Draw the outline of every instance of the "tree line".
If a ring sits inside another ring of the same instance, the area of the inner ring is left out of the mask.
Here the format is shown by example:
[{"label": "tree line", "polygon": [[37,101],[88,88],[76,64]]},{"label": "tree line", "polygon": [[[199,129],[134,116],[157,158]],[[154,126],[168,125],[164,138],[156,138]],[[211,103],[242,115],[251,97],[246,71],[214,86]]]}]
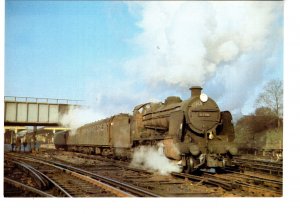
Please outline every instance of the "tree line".
[{"label": "tree line", "polygon": [[282,132],[283,122],[283,85],[282,81],[278,80],[270,80],[264,87],[262,91],[257,98],[254,107],[256,108],[253,114],[244,116],[237,121],[235,128],[236,135],[236,139],[237,143],[245,143],[247,144],[256,143],[258,138],[262,139],[266,139],[267,137],[262,135],[267,132],[271,130],[274,132]]}]

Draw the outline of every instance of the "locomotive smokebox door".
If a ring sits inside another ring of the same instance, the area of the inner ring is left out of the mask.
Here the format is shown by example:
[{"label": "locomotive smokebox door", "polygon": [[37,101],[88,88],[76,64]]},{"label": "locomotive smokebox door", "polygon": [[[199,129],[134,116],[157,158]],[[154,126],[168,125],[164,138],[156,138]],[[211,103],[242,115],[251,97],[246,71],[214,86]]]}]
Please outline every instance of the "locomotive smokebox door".
[{"label": "locomotive smokebox door", "polygon": [[183,130],[183,126],[184,112],[182,111],[175,111],[177,112],[172,112],[170,116],[169,123],[169,136],[174,138],[176,137],[178,141],[181,141]]}]

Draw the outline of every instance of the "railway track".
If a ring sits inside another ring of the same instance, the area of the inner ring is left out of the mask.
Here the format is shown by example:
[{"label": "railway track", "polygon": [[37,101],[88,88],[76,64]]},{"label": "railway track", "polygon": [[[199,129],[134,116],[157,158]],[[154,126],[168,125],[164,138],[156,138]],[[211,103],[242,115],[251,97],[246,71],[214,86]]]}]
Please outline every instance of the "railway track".
[{"label": "railway track", "polygon": [[[133,196],[144,197],[173,197],[177,196],[184,197],[203,197],[240,196],[266,196],[275,197],[282,196],[282,178],[274,176],[276,179],[271,179],[269,174],[264,176],[260,173],[256,172],[252,174],[226,170],[221,174],[215,174],[203,173],[200,175],[192,175],[181,173],[174,173],[168,176],[163,176],[144,170],[131,167],[128,162],[109,159],[93,155],[88,155],[79,153],[65,152],[53,152],[38,154],[31,156],[26,155],[26,159],[30,158],[37,163],[40,161],[45,162],[54,165],[63,169],[72,171],[81,175],[113,187]],[[94,197],[86,194],[79,196],[84,197]],[[39,169],[39,164],[34,167]],[[77,193],[72,197],[78,197]],[[89,188],[83,186],[83,189]],[[115,197],[118,195],[109,195]]]},{"label": "railway track", "polygon": [[259,196],[278,197],[282,196],[282,181],[278,180],[264,178],[252,175],[247,175],[247,174],[230,171],[227,170],[228,174],[214,174],[204,173],[200,175],[193,175],[182,173],[172,173],[173,176],[179,177],[196,181],[206,184],[211,185],[216,185],[230,191],[234,194],[242,196]]},{"label": "railway track", "polygon": [[[176,196],[187,197],[204,196],[208,197],[213,196],[222,196],[223,192],[218,188],[208,188],[201,184],[195,184],[191,182],[187,182],[181,179],[175,178],[171,176],[162,176],[154,172],[150,172],[145,170],[132,167],[130,163],[122,161],[100,157],[95,155],[89,155],[78,153],[74,153],[71,158],[75,159],[77,158],[79,159],[74,161],[77,163],[82,163],[81,159],[86,160],[86,159],[90,160],[92,164],[89,166],[85,164],[84,168],[88,171],[99,175],[103,175],[107,177],[113,178],[120,181],[149,190],[161,196],[166,197],[172,197]],[[57,160],[62,160],[57,157],[52,157]]]},{"label": "railway track", "polygon": [[[59,166],[68,165],[68,169],[82,173],[92,178],[108,183],[109,183],[102,178],[116,181],[126,186],[130,186],[134,188],[141,189],[148,193],[148,195],[141,193],[131,193],[135,196],[139,196],[156,197],[154,196],[169,197],[179,196],[182,197],[219,197],[224,194],[224,190],[216,185],[213,187],[208,187],[202,184],[199,184],[170,176],[163,176],[140,169],[134,168],[129,165],[126,162],[113,160],[100,157],[89,156],[87,159],[84,155],[76,153],[65,153],[58,155],[56,153],[45,155],[48,161],[49,160]],[[125,188],[117,187],[127,192]],[[39,157],[44,159],[45,157]]]},{"label": "railway track", "polygon": [[233,161],[232,162],[240,167],[241,170],[248,171],[256,171],[266,173],[272,175],[282,176],[283,172],[283,166],[282,162],[278,162],[263,160],[252,159],[248,158],[234,157]]},{"label": "railway track", "polygon": [[24,196],[24,193],[26,193],[26,196],[31,197],[53,197],[53,195],[47,193],[31,186],[22,183],[6,177],[4,177],[4,190],[5,188],[4,196],[7,197],[11,197]]},{"label": "railway track", "polygon": [[23,162],[19,160],[14,160],[10,157],[11,158],[5,158],[5,183],[11,186],[22,189],[26,192],[37,194],[42,197],[57,196],[63,197],[65,196],[70,197],[71,195],[53,180],[40,171],[36,169],[30,165]]},{"label": "railway track", "polygon": [[[230,191],[235,192],[234,195],[249,196],[274,196],[274,197],[282,195],[282,177],[276,177],[273,179],[263,177],[275,177],[273,176],[265,176],[260,173],[255,173],[252,175],[226,170],[221,175],[215,174],[214,175],[207,173],[201,174],[201,176],[182,174],[176,177],[184,178],[193,181],[190,185],[206,185],[210,187],[214,187],[221,188],[230,193]],[[149,172],[142,170],[138,170],[134,168],[128,166],[128,164],[121,161],[112,160],[97,156],[75,153],[75,156],[80,157],[85,159],[107,161],[108,166],[106,166],[106,169],[112,172],[118,165],[119,169],[114,171],[119,171],[120,173],[125,175],[124,178],[128,177],[129,181],[128,180],[125,182],[132,182],[132,179],[140,180],[139,178],[143,179],[145,182],[143,183],[151,183],[151,181],[147,182],[149,176]],[[139,172],[139,174],[135,177],[140,177],[135,179],[134,176],[126,176],[125,173],[120,171],[120,168],[125,168]],[[166,183],[172,183],[182,185],[178,179],[175,181],[170,181],[173,179],[169,179]],[[161,191],[161,195],[168,195],[168,190],[165,189]],[[153,190],[156,191],[156,187],[148,187],[144,185],[145,188],[155,189]],[[182,195],[185,193],[177,193],[173,192],[174,195]],[[159,181],[163,187],[164,181]],[[108,172],[108,176],[112,176],[112,174]],[[134,185],[140,185],[139,181]],[[190,195],[194,195],[193,194],[190,190]],[[144,175],[140,174],[141,171]],[[95,169],[96,172],[99,169]],[[217,194],[214,196],[218,196]]]},{"label": "railway track", "polygon": [[232,182],[226,180],[226,181],[223,180],[215,177],[213,176],[209,176],[209,174],[201,175],[202,176],[188,174],[184,173],[180,173],[172,172],[171,175],[173,176],[191,180],[200,182],[201,183],[216,186],[223,188],[223,189],[231,191],[234,187],[235,184]]},{"label": "railway track", "polygon": [[256,174],[255,175],[251,174],[241,173],[227,170],[224,171],[228,173],[214,175],[214,177],[220,178],[223,179],[228,180],[235,183],[238,188],[236,189],[242,193],[240,194],[247,196],[258,196],[265,197],[263,196],[272,197],[278,197],[282,196],[282,185],[283,187],[282,179],[275,179],[265,178],[260,176]]},{"label": "railway track", "polygon": [[[179,178],[183,178],[188,179],[192,181],[191,185],[206,185],[212,187],[216,187],[221,188],[229,192],[231,191],[236,192],[236,195],[249,196],[274,196],[274,197],[282,195],[282,182],[278,181],[273,181],[270,179],[254,176],[256,175],[249,175],[232,171],[226,170],[225,175],[221,176],[216,175],[212,175],[208,173],[201,174],[201,176],[192,175],[180,173],[172,173],[172,176]],[[142,178],[146,184],[150,173],[146,171],[147,175],[140,174],[134,178],[134,176],[126,176],[126,172],[121,172],[121,168],[126,168],[130,170],[134,170],[138,172],[145,172],[145,171],[132,168],[127,165],[123,161],[108,160],[102,157],[90,155],[76,153],[75,156],[92,160],[108,161],[106,166],[101,166],[105,169],[110,171],[109,176],[113,176],[111,172],[114,171],[118,171],[122,174],[125,175],[124,178],[128,177],[129,180],[135,179],[139,180]],[[177,181],[173,181],[174,184],[182,185],[177,178]],[[161,195],[166,195],[168,190],[161,191]],[[156,188],[144,186],[146,188],[154,189]],[[240,179],[237,181],[237,175],[239,174]],[[99,170],[99,166],[98,169],[89,169],[95,171]],[[135,185],[140,185],[138,181]],[[120,169],[116,170],[117,165]],[[161,180],[160,182],[163,187],[163,183]],[[177,193],[177,195],[182,195],[184,194]],[[166,181],[171,184],[171,178],[170,181]],[[232,176],[228,177],[230,173]],[[190,195],[194,195],[191,192]],[[173,194],[176,195],[175,191]],[[127,180],[126,182],[131,182]]]},{"label": "railway track", "polygon": [[[127,186],[123,184],[122,188],[124,190],[114,187],[116,186],[120,187],[122,184],[119,183],[113,180],[107,179],[107,183],[102,182],[99,178],[99,176],[94,175],[91,173],[69,166],[51,161],[46,161],[39,158],[34,157],[30,157],[22,155],[9,155],[9,157],[6,156],[5,159],[13,159],[14,163],[17,163],[27,167],[29,174],[33,175],[32,171],[35,172],[35,175],[30,177],[33,177],[35,181],[39,180],[40,181],[35,183],[41,183],[43,179],[51,183],[55,183],[57,188],[61,190],[65,195],[59,195],[57,196],[78,197],[121,197],[144,196],[153,197],[158,196],[149,192],[139,189],[139,188]],[[42,187],[38,185],[45,194],[43,196],[49,195],[56,196],[58,195],[53,194],[53,189]],[[37,177],[44,177],[41,179]],[[17,184],[15,187],[19,187]],[[103,176],[101,179],[104,180]]]},{"label": "railway track", "polygon": [[[227,191],[236,190],[241,189],[242,195],[263,196],[282,196],[282,177],[277,177],[271,176],[274,178],[266,178],[265,176],[256,174],[250,175],[252,174],[243,173],[232,171],[227,169],[222,171],[224,172],[220,174],[214,174],[204,173],[199,176],[181,173],[172,173],[173,176],[184,178],[187,178],[193,181],[197,181],[197,182],[202,184],[211,186],[220,187]],[[103,160],[103,157],[94,156],[83,154],[75,154],[81,157],[91,159],[98,159]],[[123,165],[123,167],[128,167],[122,161],[118,161],[112,160],[114,165]]]}]

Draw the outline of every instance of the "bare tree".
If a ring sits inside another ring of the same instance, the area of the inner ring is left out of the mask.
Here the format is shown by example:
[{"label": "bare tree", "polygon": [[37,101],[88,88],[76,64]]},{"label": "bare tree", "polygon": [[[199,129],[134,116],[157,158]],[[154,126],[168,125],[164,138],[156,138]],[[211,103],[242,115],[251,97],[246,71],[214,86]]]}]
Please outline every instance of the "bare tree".
[{"label": "bare tree", "polygon": [[260,116],[277,116],[273,110],[271,108],[267,107],[260,107],[255,110],[255,114],[253,115]]},{"label": "bare tree", "polygon": [[278,129],[280,125],[280,119],[283,115],[283,86],[282,81],[278,80],[272,80],[266,84],[263,91],[260,94],[256,100],[256,106],[259,107],[266,107],[271,109],[277,117],[278,119]]}]

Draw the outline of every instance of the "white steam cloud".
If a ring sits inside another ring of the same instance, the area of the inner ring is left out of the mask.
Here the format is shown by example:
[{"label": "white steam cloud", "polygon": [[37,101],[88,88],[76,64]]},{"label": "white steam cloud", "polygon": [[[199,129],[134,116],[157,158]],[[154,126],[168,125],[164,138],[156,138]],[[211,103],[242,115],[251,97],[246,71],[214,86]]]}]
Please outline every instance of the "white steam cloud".
[{"label": "white steam cloud", "polygon": [[163,175],[165,175],[171,172],[180,172],[181,170],[180,166],[166,157],[164,154],[163,149],[163,144],[159,142],[158,146],[142,146],[138,147],[134,150],[133,157],[131,163],[132,166],[141,168],[143,169],[157,172]]},{"label": "white steam cloud", "polygon": [[71,134],[74,134],[77,128],[88,123],[98,120],[103,118],[103,116],[100,112],[93,109],[89,107],[71,107],[67,113],[65,114],[60,115],[60,123],[65,127],[71,128]]},{"label": "white steam cloud", "polygon": [[141,55],[126,62],[125,66],[128,73],[134,77],[138,77],[151,86],[166,85],[178,88],[188,88],[192,85],[204,85],[209,95],[221,102],[222,107],[231,110],[240,109],[252,94],[255,88],[263,84],[265,76],[271,71],[272,67],[276,62],[274,58],[275,51],[282,46],[282,26],[279,20],[282,16],[283,2],[235,2],[224,2],[190,1],[182,2],[178,1],[172,2],[132,2],[128,4],[131,12],[140,16],[138,24],[142,31],[134,38],[133,43],[143,51]]},{"label": "white steam cloud", "polygon": [[[279,71],[278,65],[282,64],[282,30],[283,2],[277,1],[261,2],[239,1],[177,1],[173,2],[167,1],[147,1],[143,2],[127,2],[128,9],[138,20],[136,24],[140,28],[140,32],[130,39],[132,49],[137,51],[135,57],[129,57],[116,61],[103,62],[91,68],[94,74],[86,79],[87,91],[85,99],[89,108],[71,110],[69,114],[62,118],[62,123],[77,128],[81,125],[120,113],[131,113],[135,105],[153,101],[161,101],[168,96],[175,95],[186,99],[189,94],[188,88],[193,85],[200,85],[209,96],[216,100],[221,109],[239,113],[244,107],[251,106],[263,84],[270,79],[280,75],[273,73]],[[123,39],[129,41],[128,37]]]}]

